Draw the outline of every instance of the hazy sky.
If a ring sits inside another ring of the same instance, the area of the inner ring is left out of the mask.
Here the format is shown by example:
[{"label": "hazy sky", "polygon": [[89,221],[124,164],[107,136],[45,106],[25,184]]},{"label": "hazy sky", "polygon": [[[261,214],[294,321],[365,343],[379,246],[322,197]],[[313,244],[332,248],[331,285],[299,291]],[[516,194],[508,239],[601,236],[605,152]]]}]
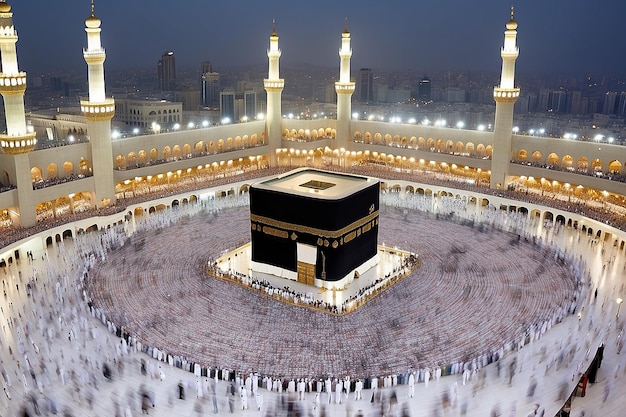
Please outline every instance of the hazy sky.
[{"label": "hazy sky", "polygon": [[[254,0],[95,0],[96,16],[102,20],[102,42],[107,51],[106,69],[153,68],[164,50],[174,50],[178,66],[199,66],[200,61],[211,60],[217,68],[267,63],[268,38],[275,18],[282,52],[281,65],[310,64],[339,67],[340,36],[347,16],[352,39],[352,68],[371,67],[377,69],[410,69],[418,71],[461,70],[499,71],[501,63],[499,54],[511,3],[500,0],[463,1],[459,0]],[[619,0],[525,0],[515,5],[520,56],[516,64],[519,72],[564,73],[580,74],[587,72],[626,75],[626,38],[623,27],[626,3]],[[86,70],[81,51],[87,44],[83,21],[90,15],[90,0],[10,0],[19,37],[17,47],[20,70],[28,71],[67,70]]]}]

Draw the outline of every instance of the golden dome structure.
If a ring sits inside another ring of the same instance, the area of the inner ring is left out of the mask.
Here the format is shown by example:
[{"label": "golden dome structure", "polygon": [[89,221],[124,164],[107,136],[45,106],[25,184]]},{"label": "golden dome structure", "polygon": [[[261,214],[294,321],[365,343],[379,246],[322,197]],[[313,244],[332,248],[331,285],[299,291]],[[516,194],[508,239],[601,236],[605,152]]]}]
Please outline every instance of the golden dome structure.
[{"label": "golden dome structure", "polygon": [[85,24],[87,28],[99,28],[101,24],[101,20],[95,16],[94,8],[95,10],[94,0],[92,0],[91,5],[91,15],[85,20]]},{"label": "golden dome structure", "polygon": [[506,26],[507,30],[516,30],[517,28],[517,23],[514,18],[514,6],[511,6],[511,12],[510,19],[507,23]]},{"label": "golden dome structure", "polygon": [[11,5],[4,0],[0,0],[0,13],[9,13],[11,10]]}]

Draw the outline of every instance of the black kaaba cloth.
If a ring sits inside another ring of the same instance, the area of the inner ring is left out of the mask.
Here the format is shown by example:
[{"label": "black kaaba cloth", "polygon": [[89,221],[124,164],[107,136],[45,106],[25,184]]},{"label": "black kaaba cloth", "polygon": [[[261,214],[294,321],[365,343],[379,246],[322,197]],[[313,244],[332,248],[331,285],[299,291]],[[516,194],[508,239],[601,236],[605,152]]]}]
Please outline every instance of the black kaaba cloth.
[{"label": "black kaaba cloth", "polygon": [[303,168],[251,185],[250,190],[250,205],[252,261],[296,272],[298,267],[298,244],[305,245],[315,251],[315,279],[338,281],[354,273],[355,269],[377,255],[377,243],[379,215],[379,198],[380,182],[376,178]]}]

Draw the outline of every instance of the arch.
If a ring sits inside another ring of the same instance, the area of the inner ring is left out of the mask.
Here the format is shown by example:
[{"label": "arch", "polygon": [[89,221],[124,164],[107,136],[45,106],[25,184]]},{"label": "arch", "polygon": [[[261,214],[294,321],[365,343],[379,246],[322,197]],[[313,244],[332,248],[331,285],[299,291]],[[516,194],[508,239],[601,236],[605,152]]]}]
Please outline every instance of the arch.
[{"label": "arch", "polygon": [[568,170],[573,170],[573,159],[571,155],[566,155],[562,157],[561,165],[562,167]]},{"label": "arch", "polygon": [[620,174],[622,169],[622,165],[620,161],[614,160],[612,161],[610,161],[608,167],[608,172],[611,174]]},{"label": "arch", "polygon": [[170,161],[172,157],[172,152],[170,147],[168,146],[166,146],[163,150],[162,154],[165,161]]},{"label": "arch", "polygon": [[439,152],[444,152],[446,148],[444,141],[442,139],[438,139],[436,142],[436,150]]},{"label": "arch", "polygon": [[91,174],[92,170],[89,160],[81,159],[79,162],[79,175],[85,176],[89,176]]},{"label": "arch", "polygon": [[68,161],[65,161],[63,165],[63,172],[64,176],[70,176],[74,174],[74,167],[72,162]]},{"label": "arch", "polygon": [[241,136],[236,136],[234,140],[234,146],[237,150],[238,149],[242,147],[241,140]]},{"label": "arch", "polygon": [[409,185],[408,184],[405,188],[405,192],[408,193],[413,194],[415,191],[413,186]]},{"label": "arch", "polygon": [[486,156],[486,152],[485,147],[483,144],[478,144],[476,148],[476,156],[481,157],[481,158]]},{"label": "arch", "polygon": [[258,142],[258,136],[257,134],[253,134],[250,138],[250,145],[253,146],[257,146]]},{"label": "arch", "polygon": [[289,129],[283,129],[282,132],[282,137],[283,139],[287,139],[289,137],[290,133]]},{"label": "arch", "polygon": [[381,134],[377,132],[374,136],[374,144],[380,144],[382,140],[382,136]]},{"label": "arch", "polygon": [[132,167],[137,167],[137,156],[135,152],[133,151],[132,151],[127,155],[126,166],[127,168]]},{"label": "arch", "polygon": [[138,152],[137,161],[138,166],[145,166],[147,162],[147,153],[145,150],[141,150]]},{"label": "arch", "polygon": [[543,220],[548,222],[553,223],[554,221],[554,213],[553,215],[551,211],[547,211],[543,213]]},{"label": "arch", "polygon": [[144,209],[141,207],[137,207],[133,210],[133,214],[136,218],[138,216],[142,216],[144,213]]},{"label": "arch", "polygon": [[249,147],[249,144],[250,140],[249,135],[243,135],[242,139],[241,140],[241,144],[243,148],[245,148]]},{"label": "arch", "polygon": [[465,146],[465,150],[468,155],[470,156],[474,156],[475,152],[475,147],[474,143],[470,142],[468,142]]},{"label": "arch", "polygon": [[158,152],[156,148],[152,148],[150,151],[150,162],[153,163],[157,161],[158,157]]},{"label": "arch", "polygon": [[58,172],[57,165],[53,163],[49,164],[46,170],[46,178],[49,179],[54,178],[58,178]]},{"label": "arch", "polygon": [[577,171],[583,172],[587,172],[588,168],[588,160],[587,158],[583,156],[584,157],[580,157],[577,162],[577,168],[576,166]]},{"label": "arch", "polygon": [[543,157],[541,152],[539,151],[534,151],[531,156],[531,161],[536,164],[538,164],[542,162]]},{"label": "arch", "polygon": [[548,155],[548,159],[547,161],[549,166],[559,166],[559,156],[555,153],[551,153]]},{"label": "arch", "polygon": [[491,159],[493,155],[493,146],[491,145],[487,145],[485,148],[485,153],[487,158]]},{"label": "arch", "polygon": [[419,137],[418,140],[418,145],[417,143],[418,149],[422,149],[426,148],[427,144],[425,138],[421,137]]},{"label": "arch", "polygon": [[219,139],[217,143],[217,152],[220,152],[224,150],[224,141],[223,139]]},{"label": "arch", "polygon": [[457,153],[463,153],[464,149],[464,146],[462,142],[458,141],[457,141],[454,148],[454,152]]},{"label": "arch", "polygon": [[115,158],[115,168],[118,170],[125,170],[126,168],[126,158],[124,155],[120,154],[118,154]]},{"label": "arch", "polygon": [[175,145],[172,149],[172,157],[174,160],[178,160],[182,158],[182,150],[180,146],[181,145]]},{"label": "arch", "polygon": [[417,148],[418,146],[418,142],[416,137],[414,136],[412,136],[409,140],[409,146],[412,148]]},{"label": "arch", "polygon": [[527,160],[528,156],[527,151],[523,149],[521,149],[518,151],[518,155],[517,157],[518,161],[522,161],[523,162]]},{"label": "arch", "polygon": [[453,153],[455,148],[454,142],[451,140],[447,140],[445,144],[445,149],[447,153]]},{"label": "arch", "polygon": [[602,173],[603,171],[603,164],[601,160],[597,158],[593,159],[591,164],[592,172],[595,173]]},{"label": "arch", "polygon": [[391,134],[385,134],[384,139],[385,146],[386,145],[390,145],[392,141],[392,137]]},{"label": "arch", "polygon": [[190,144],[187,143],[183,145],[182,152],[182,156],[186,158],[191,158],[192,156],[192,149]]},{"label": "arch", "polygon": [[35,167],[31,168],[31,181],[33,182],[40,181],[43,179],[41,169],[38,167]]}]

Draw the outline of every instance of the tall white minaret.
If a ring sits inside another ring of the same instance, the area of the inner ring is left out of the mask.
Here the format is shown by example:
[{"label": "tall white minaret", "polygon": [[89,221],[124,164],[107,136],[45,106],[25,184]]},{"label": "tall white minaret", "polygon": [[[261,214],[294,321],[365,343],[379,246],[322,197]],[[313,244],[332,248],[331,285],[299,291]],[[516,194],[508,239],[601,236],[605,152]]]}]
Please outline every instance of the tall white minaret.
[{"label": "tall white minaret", "polygon": [[115,113],[114,99],[105,97],[104,64],[106,57],[105,50],[101,47],[100,34],[101,21],[95,16],[93,0],[91,4],[91,14],[85,21],[88,45],[83,51],[84,58],[88,66],[89,100],[81,100],[81,109],[87,121],[87,131],[90,142],[92,157],[95,199],[95,205],[100,208],[115,204],[115,186],[113,176],[113,160],[111,138],[111,120]]},{"label": "tall white minaret", "polygon": [[13,14],[9,4],[2,0],[0,4],[0,54],[1,58],[0,93],[3,97],[5,109],[7,132],[0,135],[0,146],[4,153],[14,155],[15,181],[18,196],[19,218],[14,218],[15,223],[27,228],[36,224],[36,203],[31,180],[30,165],[28,153],[34,149],[36,144],[36,133],[27,131],[24,106],[24,96],[26,88],[26,73],[19,71],[16,50],[16,44],[18,36],[13,24]]},{"label": "tall white minaret", "polygon": [[341,48],[339,51],[340,61],[340,74],[339,81],[335,83],[335,88],[337,95],[337,116],[336,139],[337,148],[347,149],[349,143],[351,139],[350,127],[351,113],[351,97],[355,90],[355,83],[350,80],[350,59],[352,55],[352,51],[350,45],[350,31],[349,33],[346,18],[346,24],[344,30],[341,35],[342,39]]},{"label": "tall white minaret", "polygon": [[490,188],[495,189],[507,187],[509,172],[508,174],[509,162],[511,158],[511,150],[514,106],[520,94],[520,89],[515,87],[515,62],[520,52],[516,44],[517,24],[514,18],[514,8],[511,6],[511,14],[504,33],[504,45],[501,50],[502,66],[500,86],[494,88],[494,98],[496,105],[494,128],[493,153],[491,167]]},{"label": "tall white minaret", "polygon": [[268,78],[264,80],[264,85],[267,95],[266,134],[266,140],[269,147],[270,159],[270,166],[276,166],[277,160],[277,150],[282,147],[282,119],[281,98],[284,87],[284,79],[279,78],[279,60],[281,55],[281,51],[278,47],[278,36],[276,30],[275,20],[270,38],[270,45],[267,52],[269,63]]}]

